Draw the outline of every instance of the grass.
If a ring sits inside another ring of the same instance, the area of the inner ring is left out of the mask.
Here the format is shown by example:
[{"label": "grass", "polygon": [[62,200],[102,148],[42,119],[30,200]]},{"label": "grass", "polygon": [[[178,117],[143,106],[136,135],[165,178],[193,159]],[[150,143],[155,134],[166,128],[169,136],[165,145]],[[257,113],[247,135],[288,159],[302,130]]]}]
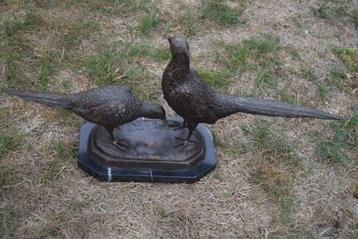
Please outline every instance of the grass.
[{"label": "grass", "polygon": [[39,27],[43,25],[43,22],[39,16],[32,12],[27,12],[23,17],[19,17],[15,15],[11,15],[10,17],[4,18],[1,19],[0,32],[4,34],[0,34],[0,48],[4,49],[0,55],[5,59],[6,75],[6,83],[9,87],[13,87],[18,85],[26,87],[30,85],[30,82],[24,72],[20,65],[23,61],[23,59],[28,57],[32,55],[32,51],[24,39],[24,34],[30,31],[36,31]]},{"label": "grass", "polygon": [[192,36],[196,35],[199,28],[200,20],[197,16],[197,12],[191,8],[187,8],[183,11],[181,11],[177,13],[175,17],[172,21],[168,21],[165,27],[165,31],[169,33],[172,32],[178,32],[186,36]]},{"label": "grass", "polygon": [[213,139],[214,145],[217,147],[223,147],[224,144],[223,143],[220,138],[215,131],[213,131],[211,132]]},{"label": "grass", "polygon": [[97,85],[102,85],[116,83],[120,83],[128,86],[141,76],[142,69],[140,64],[129,64],[130,61],[128,52],[115,51],[114,49],[109,49],[103,48],[99,54],[91,56],[84,62],[84,66],[90,77],[94,80]]},{"label": "grass", "polygon": [[315,82],[316,86],[316,90],[318,94],[320,100],[322,100],[326,99],[326,98],[330,91],[328,87],[324,82],[317,81]]},{"label": "grass", "polygon": [[84,64],[86,71],[89,75],[95,82],[97,85],[101,85],[113,83],[117,80],[119,76],[118,71],[114,65],[120,65],[122,60],[122,56],[113,54],[112,50],[108,50],[104,49],[100,54],[91,56],[86,60]]},{"label": "grass", "polygon": [[131,44],[127,44],[128,52],[128,56],[131,57],[139,58],[140,57],[144,58],[148,58],[157,62],[162,62],[167,61],[170,57],[170,52],[169,50],[165,48],[161,49],[149,44],[143,43],[129,43]]},{"label": "grass", "polygon": [[208,70],[199,68],[197,70],[199,74],[205,81],[209,86],[217,90],[222,92],[226,92],[231,82],[229,78],[228,72],[222,69],[214,70]]},{"label": "grass", "polygon": [[248,39],[242,40],[240,44],[232,45],[228,45],[224,46],[227,54],[226,61],[225,59],[224,63],[226,67],[232,70],[238,69],[244,71],[250,69],[256,68],[256,66],[252,66],[252,62],[257,63],[255,64],[263,67],[270,63],[266,62],[272,60],[277,63],[278,59],[276,54],[280,49],[280,42],[279,38],[271,36],[261,36],[259,37],[253,37]]},{"label": "grass", "polygon": [[139,19],[137,26],[135,29],[137,31],[142,35],[146,36],[150,33],[159,25],[160,21],[160,14],[159,10],[153,2],[144,0],[119,0],[99,1],[91,0],[89,5],[86,1],[82,1],[79,5],[85,8],[89,8],[90,11],[106,15],[110,17],[117,16],[126,17],[126,18],[130,17],[135,16],[134,20]]},{"label": "grass", "polygon": [[50,76],[52,76],[57,68],[57,58],[54,54],[50,54],[43,56],[40,60],[37,69],[37,79],[35,85],[36,89],[41,90],[46,90],[50,81]]},{"label": "grass", "polygon": [[250,150],[248,146],[240,140],[233,139],[227,138],[229,139],[226,139],[224,144],[222,144],[222,147],[224,147],[224,150],[226,154],[232,157],[249,152]]},{"label": "grass", "polygon": [[156,48],[146,43],[137,43],[123,42],[118,45],[117,44],[110,46],[103,46],[99,47],[99,54],[93,55],[86,59],[83,66],[85,71],[86,71],[94,82],[98,85],[102,85],[116,83],[127,86],[132,89],[134,94],[150,101],[159,98],[158,94],[154,94],[147,91],[148,87],[152,87],[154,86],[147,81],[152,77],[150,72],[147,71],[143,66],[143,62],[150,60],[161,62],[169,58],[169,51],[167,50]]},{"label": "grass", "polygon": [[41,116],[48,124],[61,125],[61,127],[79,127],[81,123],[80,117],[69,110],[60,108],[54,109],[52,109],[48,108],[40,113]]},{"label": "grass", "polygon": [[242,19],[242,13],[244,9],[245,3],[244,5],[244,1],[239,1],[239,7],[235,9],[235,8],[230,7],[224,0],[203,0],[202,5],[202,18],[206,18],[219,24],[223,26],[227,26],[240,23],[245,23]]},{"label": "grass", "polygon": [[[340,90],[349,94],[355,93],[352,90],[353,81],[358,78],[358,50],[355,48],[338,48],[336,47],[331,50],[344,64],[346,69],[344,69],[341,67],[334,66],[331,70],[329,75],[326,80],[328,83],[336,87]],[[358,96],[356,91],[355,95]]]},{"label": "grass", "polygon": [[[169,52],[162,49],[148,47],[150,46],[148,44],[123,42],[118,45],[117,44],[110,46],[103,46],[99,48],[99,54],[93,55],[86,59],[83,65],[84,71],[87,72],[96,85],[104,85],[117,83],[129,87],[136,96],[146,101],[152,101],[157,100],[160,96],[159,85],[153,83],[149,80],[153,77],[152,73],[147,70],[143,67],[144,63],[149,60],[162,62],[169,57]],[[148,89],[152,89],[152,91],[148,91]]]},{"label": "grass", "polygon": [[15,223],[19,213],[17,208],[14,206],[12,205],[7,207],[2,207],[0,210],[0,218],[2,219],[2,223],[0,225],[0,232],[3,232],[2,237],[2,239],[9,239],[14,237],[11,234],[14,228],[13,229],[14,223]]},{"label": "grass", "polygon": [[351,20],[353,24],[357,29],[358,27],[358,10],[353,10],[351,13]]},{"label": "grass", "polygon": [[273,163],[278,162],[289,167],[298,167],[300,161],[294,149],[293,145],[288,143],[283,134],[278,133],[273,131],[268,123],[262,120],[257,120],[253,127],[243,127],[244,133],[252,138],[252,142],[251,147],[263,153],[262,155],[264,159]]},{"label": "grass", "polygon": [[[31,10],[31,7],[22,18],[16,15],[1,19],[1,31],[4,33],[0,47],[4,49],[4,56],[6,68],[6,83],[7,87],[16,88],[34,88],[38,90],[46,90],[52,76],[64,67],[60,63],[60,56],[57,51],[57,49],[53,50],[53,47],[43,52],[35,52],[29,47],[28,38],[37,33],[41,29],[54,30],[57,38],[50,43],[67,53],[64,56],[63,62],[71,64],[75,61],[77,53],[77,47],[81,44],[82,40],[99,30],[99,25],[95,22],[80,17],[77,21],[61,19],[60,23],[53,19],[44,18],[38,11]],[[26,64],[26,71],[31,73],[31,79],[24,71],[24,64]]]},{"label": "grass", "polygon": [[39,231],[35,231],[33,237],[35,239],[55,238],[63,238],[63,236],[60,231],[59,225],[58,225],[54,223],[53,224],[49,224],[45,226],[41,229]]},{"label": "grass", "polygon": [[11,119],[10,110],[6,108],[0,108],[0,158],[5,156],[10,152],[16,150],[18,146],[22,144],[25,140],[24,139],[24,134],[23,134],[16,129],[14,128],[10,125]]},{"label": "grass", "polygon": [[333,21],[340,21],[344,23],[352,23],[354,27],[358,27],[357,20],[357,10],[353,8],[349,8],[347,0],[338,1],[334,0],[327,0],[329,1],[325,1],[317,6],[318,7],[313,8],[313,14],[317,17],[328,20]]},{"label": "grass", "polygon": [[226,70],[230,75],[241,74],[241,75],[246,72],[253,72],[255,75],[255,82],[257,86],[270,86],[276,89],[277,85],[277,81],[276,77],[278,73],[279,68],[282,64],[279,54],[282,49],[279,38],[271,35],[264,35],[257,37],[253,37],[243,40],[237,44],[226,44],[222,42],[217,43],[218,47],[225,50],[217,52],[217,58],[224,66]]},{"label": "grass", "polygon": [[52,111],[53,115],[52,114],[48,122],[56,122],[66,127],[79,127],[81,122],[80,118],[71,111],[64,109],[57,109]]},{"label": "grass", "polygon": [[331,85],[345,92],[349,92],[350,91],[349,87],[349,83],[347,82],[348,78],[347,75],[347,71],[344,69],[339,67],[335,67],[331,69],[327,78],[326,77],[326,82],[330,85]]},{"label": "grass", "polygon": [[340,19],[341,18],[350,16],[346,5],[343,5],[331,7],[326,4],[323,4],[318,7],[313,9],[314,15],[321,18],[328,19],[336,18]]},{"label": "grass", "polygon": [[50,155],[54,156],[54,158],[46,162],[43,169],[42,170],[42,174],[40,178],[40,182],[46,184],[47,184],[54,180],[58,175],[61,171],[62,167],[63,169],[64,162],[69,161],[75,158],[76,154],[76,148],[69,142],[65,142],[58,140],[54,140],[50,142],[48,146],[45,146],[42,150],[42,155],[47,158],[49,154]]},{"label": "grass", "polygon": [[[321,159],[330,163],[337,164],[342,164],[351,162],[357,155],[356,150],[358,146],[358,121],[357,112],[353,112],[353,113],[347,121],[343,122],[334,122],[330,123],[330,129],[329,129],[332,133],[327,137],[322,137],[325,139],[318,140],[318,143],[316,145],[316,153]],[[327,129],[323,130],[325,131],[320,132],[319,137],[321,137]]]},{"label": "grass", "polygon": [[325,100],[328,95],[330,92],[330,90],[327,84],[326,85],[326,81],[320,81],[317,77],[316,75],[310,67],[303,66],[298,70],[297,74],[301,77],[304,78],[309,81],[313,83],[315,83],[314,84],[316,88],[316,95],[317,95],[319,100],[321,101]]},{"label": "grass", "polygon": [[9,200],[7,195],[14,190],[12,186],[16,185],[22,178],[22,175],[18,172],[21,170],[14,165],[5,161],[0,160],[0,201],[2,205],[0,208],[0,228],[1,238],[13,238],[12,233],[15,229],[14,226],[18,219],[18,215],[20,212],[13,203],[6,204]]},{"label": "grass", "polygon": [[[241,43],[233,45],[224,45],[225,50],[227,54],[226,59],[222,59],[226,67],[232,71],[234,71],[237,69],[243,71],[257,68],[258,65],[264,67],[271,64],[267,61],[273,61],[275,65],[278,61],[277,54],[280,49],[280,42],[279,38],[271,36],[261,36],[259,37],[254,37],[247,39],[241,41]],[[250,64],[254,62],[254,65]]]},{"label": "grass", "polygon": [[16,174],[16,167],[12,165],[2,162],[0,165],[0,193],[4,193],[2,192],[4,191],[6,186],[15,182]]},{"label": "grass", "polygon": [[276,226],[279,227],[279,225],[288,225],[292,223],[294,219],[293,217],[294,213],[295,206],[295,199],[292,193],[292,188],[293,180],[288,178],[292,177],[292,174],[277,169],[273,169],[270,165],[261,165],[261,167],[253,174],[251,179],[253,183],[260,185],[263,189],[278,207],[280,209],[280,213],[278,219],[277,217]]},{"label": "grass", "polygon": [[57,176],[61,169],[61,164],[59,159],[53,159],[55,160],[48,161],[43,169],[43,172],[40,178],[40,182],[44,184],[47,184],[54,180],[56,176]]},{"label": "grass", "polygon": [[307,67],[303,67],[299,69],[298,75],[312,82],[316,82],[317,80],[316,74],[315,74],[311,68]]},{"label": "grass", "polygon": [[80,5],[82,6],[89,9],[89,10],[110,16],[116,15],[127,16],[143,11],[151,4],[149,1],[143,0],[117,0],[101,1],[91,0],[89,5],[87,1],[81,1],[84,2]]},{"label": "grass", "polygon": [[301,159],[298,156],[294,148],[294,145],[287,140],[282,133],[275,132],[269,123],[262,120],[257,120],[253,126],[249,127],[243,127],[244,133],[251,138],[251,141],[247,147],[251,148],[257,153],[257,158],[251,164],[255,165],[255,170],[251,175],[251,179],[254,184],[260,185],[273,201],[280,209],[280,215],[276,222],[278,228],[282,225],[293,223],[294,218],[293,217],[295,206],[295,199],[292,193],[294,179],[298,172],[302,171]]},{"label": "grass", "polygon": [[242,16],[246,6],[245,1],[239,1],[236,3],[237,7],[231,7],[223,0],[203,0],[201,5],[196,8],[186,6],[182,6],[177,10],[175,14],[174,19],[170,19],[164,20],[165,24],[164,27],[165,31],[169,33],[174,32],[180,33],[186,36],[192,36],[200,34],[201,30],[209,27],[208,26],[207,21],[215,23],[220,27],[228,27],[232,25],[245,23]]},{"label": "grass", "polygon": [[223,92],[226,92],[232,82],[231,77],[248,72],[255,72],[255,82],[258,87],[263,86],[264,87],[271,86],[275,88],[277,87],[277,81],[276,77],[279,71],[279,66],[283,64],[279,57],[279,52],[282,50],[279,37],[268,36],[253,37],[242,41],[238,44],[226,44],[223,42],[218,42],[214,43],[214,48],[217,49],[216,57],[223,67],[213,70],[197,69],[202,78],[206,81],[209,86]]},{"label": "grass", "polygon": [[17,145],[18,145],[16,141],[17,141],[15,136],[9,134],[5,134],[0,137],[0,155],[3,156],[7,153],[15,149],[16,149]]},{"label": "grass", "polygon": [[358,77],[358,50],[355,48],[333,48],[333,52],[338,58],[342,60],[342,61],[350,71]]},{"label": "grass", "polygon": [[11,15],[10,17],[6,19],[1,19],[3,20],[0,29],[4,32],[6,36],[10,37],[14,37],[18,34],[20,34],[24,31],[32,31],[38,29],[39,29],[40,26],[44,24],[43,19],[39,15],[34,12],[30,11],[29,11],[27,12],[26,12],[25,16],[21,18],[15,15]]},{"label": "grass", "polygon": [[55,211],[48,216],[48,220],[45,225],[44,225],[40,228],[34,228],[32,235],[32,238],[36,239],[53,238],[63,238],[65,234],[61,233],[61,228],[64,223],[66,223],[66,221],[71,220],[72,215],[80,210],[83,205],[81,201],[76,200],[72,200],[64,206],[64,208],[59,211]]},{"label": "grass", "polygon": [[140,18],[138,28],[139,32],[144,35],[147,35],[152,31],[158,26],[160,22],[159,17],[159,11],[155,8],[151,9],[150,9]]},{"label": "grass", "polygon": [[269,64],[262,68],[260,67],[257,68],[256,73],[255,82],[257,86],[265,86],[269,85],[275,87],[276,89],[277,85],[277,82],[275,78],[275,72],[274,68],[277,63],[272,63],[274,64]]},{"label": "grass", "polygon": [[50,149],[48,149],[52,152],[49,154],[54,155],[61,160],[68,160],[72,159],[76,157],[76,147],[74,144],[73,146],[71,142],[65,142],[58,140],[54,140],[51,144]]},{"label": "grass", "polygon": [[293,104],[297,104],[297,100],[295,96],[296,95],[289,94],[286,89],[278,89],[276,92],[276,97],[282,101],[287,102]]},{"label": "grass", "polygon": [[66,49],[67,51],[71,50],[76,47],[78,47],[82,40],[86,38],[92,34],[97,32],[100,28],[97,22],[95,21],[88,20],[83,18],[84,19],[79,19],[78,21],[65,23],[66,24],[61,26],[57,26],[60,28],[64,28],[65,32],[61,37],[60,42],[60,47]]},{"label": "grass", "polygon": [[287,50],[291,56],[292,59],[296,61],[298,61],[302,60],[302,59],[298,50],[292,47],[287,47]]}]

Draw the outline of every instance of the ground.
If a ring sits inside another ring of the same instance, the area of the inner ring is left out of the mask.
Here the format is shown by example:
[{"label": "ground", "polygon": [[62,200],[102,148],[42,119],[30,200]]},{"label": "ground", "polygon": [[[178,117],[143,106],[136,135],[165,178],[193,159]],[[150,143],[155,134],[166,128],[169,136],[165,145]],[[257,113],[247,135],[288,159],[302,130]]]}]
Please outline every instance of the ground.
[{"label": "ground", "polygon": [[1,0],[0,5],[0,87],[67,92],[74,92],[111,83],[126,85],[142,100],[162,103],[169,114],[174,114],[165,102],[160,87],[161,75],[170,57],[167,41],[163,35],[175,32],[187,36],[191,49],[192,64],[212,87],[222,92],[280,100],[307,105],[347,117],[346,122],[335,122],[307,119],[291,119],[260,117],[244,114],[235,114],[209,126],[214,135],[218,162],[217,169],[195,184],[104,183],[96,180],[78,168],[76,156],[82,119],[64,110],[48,108],[0,93],[0,238],[301,238],[356,238],[358,234],[358,121],[357,117],[358,41],[358,2],[354,0],[321,0],[301,1],[289,0],[235,1],[213,0],[154,1],[137,0],[41,1]]}]

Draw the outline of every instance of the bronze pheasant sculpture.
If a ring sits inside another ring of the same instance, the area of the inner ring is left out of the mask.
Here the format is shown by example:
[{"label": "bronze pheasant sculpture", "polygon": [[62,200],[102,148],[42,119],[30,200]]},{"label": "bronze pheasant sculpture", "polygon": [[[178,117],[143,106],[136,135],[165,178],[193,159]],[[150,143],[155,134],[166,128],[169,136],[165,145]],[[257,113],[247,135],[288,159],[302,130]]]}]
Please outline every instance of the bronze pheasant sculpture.
[{"label": "bronze pheasant sculpture", "polygon": [[178,36],[168,37],[170,45],[171,57],[170,61],[166,67],[162,77],[162,89],[166,100],[173,110],[185,120],[180,127],[187,127],[189,131],[188,135],[181,145],[187,145],[194,130],[199,123],[204,123],[213,124],[218,120],[222,118],[238,112],[271,116],[290,117],[307,117],[324,119],[343,120],[343,118],[339,116],[308,107],[271,100],[223,94],[216,92],[207,86],[200,76],[194,69],[190,67],[190,61],[189,46],[185,38]]},{"label": "bronze pheasant sculpture", "polygon": [[123,151],[127,145],[119,139],[114,140],[113,130],[120,125],[127,123],[139,117],[156,118],[165,120],[165,111],[161,105],[145,103],[133,96],[131,92],[125,87],[117,85],[109,85],[102,87],[96,88],[72,94],[67,94],[31,91],[25,91],[9,89],[4,89],[3,91],[11,95],[15,95],[27,100],[36,102],[46,106],[64,108],[72,111],[86,120],[102,126],[107,130],[111,138],[118,147]]}]

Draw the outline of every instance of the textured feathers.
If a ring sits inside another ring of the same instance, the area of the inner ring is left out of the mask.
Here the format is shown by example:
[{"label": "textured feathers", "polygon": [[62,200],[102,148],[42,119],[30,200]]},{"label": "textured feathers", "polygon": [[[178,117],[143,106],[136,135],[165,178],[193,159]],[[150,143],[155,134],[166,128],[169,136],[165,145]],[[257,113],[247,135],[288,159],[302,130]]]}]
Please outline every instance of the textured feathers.
[{"label": "textured feathers", "polygon": [[[118,85],[111,85],[71,94],[66,94],[31,91],[26,91],[7,89],[2,90],[11,95],[15,95],[27,100],[33,101],[51,107],[60,107],[68,109],[72,111],[86,120],[101,125],[106,128],[113,138],[113,129],[120,125],[131,121],[139,117],[144,116],[151,115],[143,111],[143,105],[148,105],[143,103],[132,95],[130,91],[126,88]],[[157,105],[160,113],[161,107]],[[160,116],[153,115],[158,118]]]},{"label": "textured feathers", "polygon": [[210,89],[195,70],[190,67],[189,47],[184,38],[178,37],[173,37],[169,39],[172,57],[163,74],[162,79],[162,87],[165,99],[175,112],[184,118],[185,122],[189,125],[189,138],[193,130],[190,126],[194,127],[199,123],[206,123],[213,124],[219,119],[238,112],[271,116],[290,117],[307,117],[325,119],[343,120],[342,117],[318,110],[309,107],[285,103],[272,100],[259,99],[251,97],[243,97],[232,95],[228,95],[217,93]]},{"label": "textured feathers", "polygon": [[223,107],[218,110],[219,117],[224,117],[234,113],[239,112],[271,116],[290,117],[307,117],[323,119],[343,120],[343,118],[337,115],[332,114],[319,110],[308,107],[271,100],[254,98],[255,97],[242,97],[231,95],[216,94],[216,98],[222,103],[220,103]]},{"label": "textured feathers", "polygon": [[36,102],[46,106],[53,107],[69,108],[71,101],[67,94],[53,93],[34,91],[25,91],[10,89],[4,89],[3,92],[23,98],[23,99]]}]

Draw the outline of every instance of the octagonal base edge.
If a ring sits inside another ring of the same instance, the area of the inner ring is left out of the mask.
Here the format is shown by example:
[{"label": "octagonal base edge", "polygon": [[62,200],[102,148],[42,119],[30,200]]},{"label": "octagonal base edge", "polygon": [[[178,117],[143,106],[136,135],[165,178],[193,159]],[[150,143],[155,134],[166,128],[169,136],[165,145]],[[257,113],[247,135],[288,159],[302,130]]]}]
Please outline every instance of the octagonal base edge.
[{"label": "octagonal base edge", "polygon": [[[181,169],[173,169],[169,170],[150,168],[151,167],[143,168],[123,168],[105,165],[105,163],[92,159],[88,151],[88,141],[92,130],[96,125],[92,123],[88,122],[81,126],[80,135],[80,142],[78,154],[78,166],[91,175],[101,180],[112,182],[121,181],[146,182],[177,183],[191,183],[197,181],[216,168],[216,159],[214,145],[212,136],[209,130],[200,123],[197,127],[198,131],[204,139],[205,147],[205,158],[189,168]],[[174,120],[180,121],[176,116]],[[169,118],[173,121],[173,117]]]}]

